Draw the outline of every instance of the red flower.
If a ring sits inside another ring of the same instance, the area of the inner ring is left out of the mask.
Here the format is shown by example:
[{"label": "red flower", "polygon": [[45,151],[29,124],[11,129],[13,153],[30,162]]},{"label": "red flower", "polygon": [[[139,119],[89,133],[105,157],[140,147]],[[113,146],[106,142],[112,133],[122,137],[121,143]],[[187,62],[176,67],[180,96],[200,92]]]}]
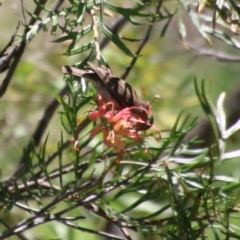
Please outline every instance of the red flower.
[{"label": "red flower", "polygon": [[[96,125],[95,125],[89,133],[90,137],[93,137],[102,132],[103,136],[103,142],[107,147],[111,147],[115,152],[119,153],[124,151],[124,143],[126,137],[131,139],[135,142],[142,140],[143,135],[138,130],[138,123],[146,123],[137,115],[132,112],[142,110],[141,106],[127,107],[123,109],[119,110],[114,110],[114,105],[112,102],[104,103],[100,94],[99,93],[97,100],[97,105],[98,109],[89,113],[89,119],[93,121],[101,121]],[[144,111],[148,111],[145,108]],[[75,144],[76,149],[76,145],[77,141]],[[145,113],[148,114],[148,112]]]}]

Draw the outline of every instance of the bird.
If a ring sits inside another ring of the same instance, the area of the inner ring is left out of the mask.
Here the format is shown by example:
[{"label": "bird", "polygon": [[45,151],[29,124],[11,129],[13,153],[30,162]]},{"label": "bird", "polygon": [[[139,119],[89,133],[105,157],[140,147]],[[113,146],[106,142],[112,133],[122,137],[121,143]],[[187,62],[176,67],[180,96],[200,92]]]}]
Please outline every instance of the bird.
[{"label": "bird", "polygon": [[89,62],[88,62],[84,69],[79,69],[74,67],[66,66],[62,66],[62,72],[76,76],[82,77],[92,84],[101,96],[104,103],[112,102],[115,110],[121,110],[128,107],[133,109],[130,111],[135,115],[142,120],[142,121],[137,124],[137,130],[142,131],[149,129],[152,125],[154,120],[152,115],[150,113],[150,107],[149,103],[142,100],[136,92],[131,85],[124,80],[120,78],[113,75],[110,69],[103,66],[96,66]]}]

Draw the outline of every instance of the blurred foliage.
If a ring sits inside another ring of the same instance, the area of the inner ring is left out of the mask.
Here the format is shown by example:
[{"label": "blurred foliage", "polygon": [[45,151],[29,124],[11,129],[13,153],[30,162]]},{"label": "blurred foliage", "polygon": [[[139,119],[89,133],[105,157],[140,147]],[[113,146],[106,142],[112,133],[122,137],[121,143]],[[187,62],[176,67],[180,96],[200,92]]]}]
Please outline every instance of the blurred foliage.
[{"label": "blurred foliage", "polygon": [[[2,34],[0,45],[1,99],[0,112],[1,134],[0,138],[1,172],[1,194],[0,239],[77,239],[81,238],[96,239],[239,239],[239,153],[238,137],[239,122],[227,126],[228,110],[224,108],[225,93],[236,87],[239,75],[239,58],[236,53],[240,45],[238,41],[240,2],[231,0],[211,1],[201,0],[197,1],[96,1],[61,0],[5,1],[0,6],[1,19],[0,30]],[[87,134],[95,126],[84,117],[94,103],[95,90],[90,86],[85,89],[79,83],[68,76],[62,77],[61,65],[74,65],[81,68],[89,61],[94,61],[99,53],[97,47],[98,43],[100,47],[100,57],[98,64],[108,64],[115,76],[123,76],[140,93],[142,87],[146,101],[151,101],[155,127],[146,133],[144,143],[126,145],[125,154],[119,162],[117,154],[103,145],[101,134],[91,139]],[[207,116],[214,131],[214,142],[205,148],[194,148],[197,138],[184,142],[184,138],[196,125],[203,114]],[[69,140],[75,133],[80,123],[85,127],[78,135],[80,151],[76,151]],[[158,132],[159,128],[163,139],[156,141]],[[6,79],[14,72],[8,83]]]}]

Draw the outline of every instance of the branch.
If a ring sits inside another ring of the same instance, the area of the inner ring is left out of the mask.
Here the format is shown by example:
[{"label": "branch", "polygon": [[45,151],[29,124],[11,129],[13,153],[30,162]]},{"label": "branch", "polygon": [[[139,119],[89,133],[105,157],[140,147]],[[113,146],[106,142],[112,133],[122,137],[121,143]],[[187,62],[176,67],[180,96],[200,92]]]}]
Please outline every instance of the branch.
[{"label": "branch", "polygon": [[[14,59],[8,70],[8,71],[5,77],[2,82],[1,86],[0,87],[0,97],[2,97],[5,93],[7,89],[14,74],[17,67],[24,52],[26,46],[25,37],[27,34],[30,28],[26,27],[23,34],[22,41],[16,46],[16,50],[14,53]],[[50,17],[52,13],[52,12],[56,12],[63,2],[65,0],[58,0],[54,7],[52,9],[47,15],[46,17]],[[42,9],[41,8],[37,6],[33,14],[34,15],[39,16],[40,13]],[[33,18],[30,19],[28,26],[33,25],[35,24],[37,20]],[[44,5],[46,2],[46,0],[42,0],[38,3]],[[40,27],[39,25],[38,31],[42,28],[42,24]],[[30,38],[29,41],[31,40]]]},{"label": "branch", "polygon": [[[14,73],[17,67],[25,49],[26,44],[25,39],[26,38],[22,37],[22,41],[17,45],[17,49],[15,52],[14,59],[5,77],[2,82],[2,84],[0,87],[0,97],[2,97],[6,91]],[[41,10],[41,8],[37,6],[33,14],[37,16],[40,14]],[[28,25],[34,25],[37,20],[33,18],[31,18]],[[26,35],[29,29],[30,28],[26,27],[23,35],[24,36]],[[46,0],[43,0],[39,3],[41,4],[45,4]]]},{"label": "branch", "polygon": [[96,11],[92,8],[90,9],[90,13],[92,20],[93,29],[94,37],[94,41],[96,53],[96,58],[99,62],[101,58],[101,54],[98,40],[99,37],[98,30],[97,18],[95,12]]},{"label": "branch", "polygon": [[[187,46],[192,49],[196,51],[197,53],[197,54],[194,58],[201,56],[207,56],[212,57],[219,61],[226,62],[240,62],[240,57],[225,53],[226,52],[217,51],[208,47],[208,48],[197,47],[192,44],[187,43]],[[192,61],[191,62],[192,64]]]}]

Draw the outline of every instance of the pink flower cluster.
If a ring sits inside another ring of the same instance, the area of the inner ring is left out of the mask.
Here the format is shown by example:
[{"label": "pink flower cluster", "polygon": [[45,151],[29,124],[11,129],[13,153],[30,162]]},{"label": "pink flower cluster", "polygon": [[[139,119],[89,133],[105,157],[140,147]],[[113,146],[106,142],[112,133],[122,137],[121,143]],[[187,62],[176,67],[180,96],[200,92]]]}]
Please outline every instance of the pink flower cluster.
[{"label": "pink flower cluster", "polygon": [[103,103],[101,95],[98,95],[97,103],[99,108],[95,111],[90,112],[89,116],[90,120],[95,121],[100,118],[100,123],[93,127],[93,128],[90,132],[90,137],[94,137],[101,132],[103,133],[103,141],[106,146],[113,148],[115,152],[121,152],[124,148],[124,144],[123,137],[128,137],[132,139],[137,142],[142,139],[142,133],[137,130],[137,124],[143,121],[131,112],[132,108],[137,108],[137,106],[131,107],[127,107],[123,109],[119,110],[114,110],[114,104],[111,102],[107,103]]}]

